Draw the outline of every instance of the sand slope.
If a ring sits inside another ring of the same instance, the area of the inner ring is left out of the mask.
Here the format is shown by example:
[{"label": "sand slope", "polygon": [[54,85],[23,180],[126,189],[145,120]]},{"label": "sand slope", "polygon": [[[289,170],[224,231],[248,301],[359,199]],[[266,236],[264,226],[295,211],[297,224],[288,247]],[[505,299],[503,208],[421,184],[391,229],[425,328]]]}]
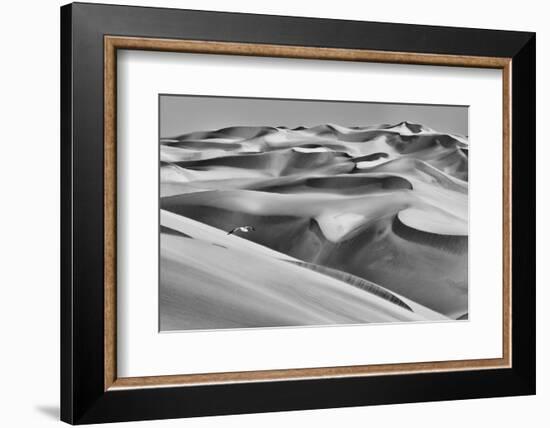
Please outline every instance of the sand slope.
[{"label": "sand slope", "polygon": [[241,238],[168,212],[162,211],[160,224],[166,229],[161,235],[161,330],[225,328],[273,327],[307,325],[351,324],[369,322],[423,321],[446,318],[372,283],[355,278],[324,274],[324,267],[303,266],[302,262]]}]

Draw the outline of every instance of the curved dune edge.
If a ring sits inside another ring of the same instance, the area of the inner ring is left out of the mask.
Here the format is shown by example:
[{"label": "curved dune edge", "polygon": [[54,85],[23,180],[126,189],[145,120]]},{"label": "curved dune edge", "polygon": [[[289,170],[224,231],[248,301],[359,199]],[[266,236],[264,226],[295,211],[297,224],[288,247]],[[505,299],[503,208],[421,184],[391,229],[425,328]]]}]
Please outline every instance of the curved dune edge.
[{"label": "curved dune edge", "polygon": [[420,228],[412,227],[408,226],[406,222],[401,221],[402,216],[408,212],[406,211],[396,214],[392,223],[392,231],[398,236],[408,241],[417,243],[422,245],[429,246],[449,252],[460,254],[466,253],[468,250],[468,236],[462,235],[447,235],[429,232],[425,231]]},{"label": "curved dune edge", "polygon": [[393,303],[403,308],[413,312],[412,308],[394,294],[380,286],[357,276],[322,266],[304,262],[292,262],[299,266],[304,267],[340,280],[352,286],[366,291]]}]

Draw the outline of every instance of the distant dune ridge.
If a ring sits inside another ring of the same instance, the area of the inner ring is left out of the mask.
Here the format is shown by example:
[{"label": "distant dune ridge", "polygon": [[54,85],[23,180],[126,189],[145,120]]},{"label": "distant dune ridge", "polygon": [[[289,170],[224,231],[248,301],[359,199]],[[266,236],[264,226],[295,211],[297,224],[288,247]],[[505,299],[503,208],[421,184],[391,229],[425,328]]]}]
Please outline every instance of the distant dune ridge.
[{"label": "distant dune ridge", "polygon": [[[160,308],[161,330],[241,328],[468,319],[468,142],[465,137],[438,132],[420,124],[402,122],[394,125],[345,127],[335,124],[290,129],[285,127],[236,127],[190,133],[160,140],[161,237]],[[227,235],[228,231],[247,224],[254,230]]]}]

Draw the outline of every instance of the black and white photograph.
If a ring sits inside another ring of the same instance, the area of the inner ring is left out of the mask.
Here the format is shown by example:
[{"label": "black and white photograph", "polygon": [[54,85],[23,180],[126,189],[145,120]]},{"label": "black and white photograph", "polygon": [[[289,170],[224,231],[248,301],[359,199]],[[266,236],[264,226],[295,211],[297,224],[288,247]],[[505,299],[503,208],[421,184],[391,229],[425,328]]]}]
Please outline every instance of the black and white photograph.
[{"label": "black and white photograph", "polygon": [[80,425],[131,428],[362,428],[366,427],[465,428],[478,424],[506,428],[545,426],[550,399],[550,269],[545,269],[550,257],[550,147],[546,126],[550,113],[550,27],[544,1],[507,2],[468,0],[445,7],[435,0],[376,2],[323,2],[231,0],[32,0],[2,3],[2,169],[1,298],[3,404],[0,425],[9,428],[55,428]]},{"label": "black and white photograph", "polygon": [[160,182],[159,223],[160,267],[159,314],[161,331],[346,325],[376,323],[468,320],[468,106],[459,106],[201,96],[161,94],[159,98],[159,170]]}]

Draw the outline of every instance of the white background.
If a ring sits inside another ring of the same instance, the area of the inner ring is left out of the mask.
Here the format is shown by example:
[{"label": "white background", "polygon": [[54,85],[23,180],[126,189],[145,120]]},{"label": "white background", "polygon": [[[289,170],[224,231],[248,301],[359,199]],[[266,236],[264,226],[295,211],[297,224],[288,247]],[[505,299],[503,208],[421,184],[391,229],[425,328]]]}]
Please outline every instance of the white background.
[{"label": "white background", "polygon": [[[486,263],[486,254],[502,254],[502,222],[502,191],[502,70],[388,64],[350,63],[275,58],[259,58],[134,51],[125,51],[118,54],[117,119],[118,123],[118,283],[118,376],[130,377],[197,373],[433,361],[464,359],[498,358],[502,356],[502,266],[499,259]],[[470,147],[469,180],[470,212],[469,257],[469,320],[465,322],[425,323],[398,323],[378,325],[229,330],[158,334],[158,207],[150,202],[158,199],[158,93],[249,96],[289,98],[469,105],[469,141]],[[494,159],[497,165],[488,170],[486,159]],[[222,69],[224,79],[217,79]],[[339,82],[332,86],[324,82]]]},{"label": "white background", "polygon": [[[0,422],[5,427],[41,427],[58,425],[59,368],[59,225],[59,5],[63,3],[55,0],[4,2],[0,14],[0,29],[3,43],[0,88],[2,154],[0,173],[3,206],[0,224],[2,267],[0,272],[2,343],[0,357],[0,367],[2,379]],[[544,219],[550,215],[550,196],[544,183],[550,182],[550,169],[545,165],[550,153],[544,124],[550,114],[548,101],[550,66],[548,59],[550,36],[544,2],[532,0],[483,2],[467,0],[452,5],[437,1],[358,2],[354,0],[332,2],[281,0],[264,2],[231,0],[147,1],[126,1],[135,4],[337,18],[537,31],[538,77],[537,115],[538,123],[538,195],[537,212],[538,312],[538,396],[344,409],[336,409],[124,424],[124,426],[193,427],[224,427],[337,426],[356,427],[373,426],[442,427],[497,426],[502,427],[547,426],[549,417],[546,407],[550,401],[550,370],[548,366],[550,346],[550,316],[545,304],[550,298],[548,287],[550,274],[543,270],[550,257],[550,251],[544,241],[550,238],[549,224]]]}]

